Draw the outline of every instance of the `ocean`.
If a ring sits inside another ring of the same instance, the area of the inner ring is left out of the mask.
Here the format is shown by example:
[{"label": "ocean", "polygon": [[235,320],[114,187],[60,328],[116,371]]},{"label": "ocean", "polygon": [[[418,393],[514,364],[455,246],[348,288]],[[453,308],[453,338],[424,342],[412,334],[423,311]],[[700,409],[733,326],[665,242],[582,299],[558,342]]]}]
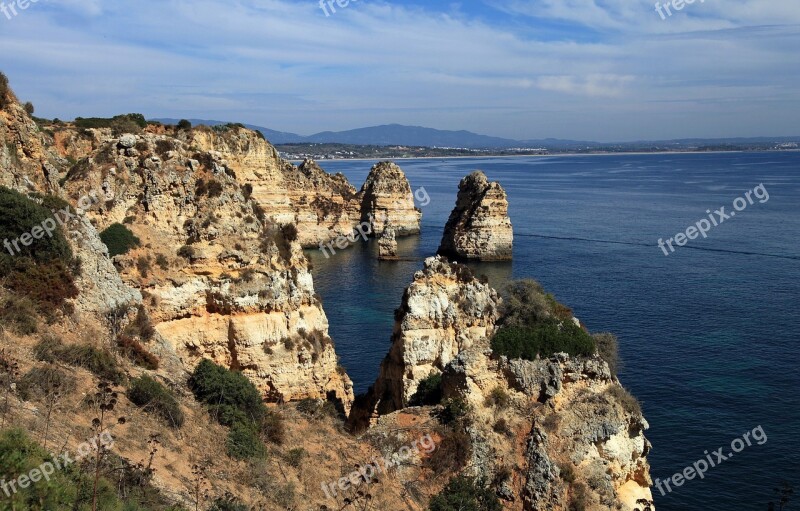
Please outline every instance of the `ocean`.
[{"label": "ocean", "polygon": [[[660,511],[711,510],[766,510],[774,489],[785,479],[800,490],[800,440],[795,436],[800,419],[800,344],[800,318],[794,309],[800,301],[800,152],[763,152],[398,160],[421,201],[423,234],[399,240],[401,262],[378,262],[376,243],[361,243],[328,259],[316,250],[307,250],[315,266],[313,274],[341,360],[361,393],[375,381],[380,362],[389,350],[394,311],[400,304],[403,292],[425,258],[436,253],[446,220],[455,203],[459,180],[478,168],[507,190],[515,233],[514,262],[470,265],[498,286],[509,279],[530,278],[538,280],[594,332],[613,332],[619,336],[623,365],[619,379],[642,403],[653,448],[649,456],[652,478],[667,479],[721,448],[731,454],[731,442],[760,426],[768,439],[759,446],[756,441],[706,473],[664,494],[654,489],[656,506]],[[324,170],[344,173],[355,186],[362,185],[374,161],[322,161]],[[684,245],[661,249],[657,243],[713,218],[716,226]],[[739,212],[733,204],[740,196],[747,206]]]}]

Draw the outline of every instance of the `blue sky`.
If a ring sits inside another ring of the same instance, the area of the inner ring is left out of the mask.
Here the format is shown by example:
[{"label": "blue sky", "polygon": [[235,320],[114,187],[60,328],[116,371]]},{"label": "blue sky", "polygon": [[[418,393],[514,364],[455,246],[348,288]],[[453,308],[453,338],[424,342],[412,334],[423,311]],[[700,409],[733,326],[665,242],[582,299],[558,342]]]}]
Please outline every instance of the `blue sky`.
[{"label": "blue sky", "polygon": [[303,134],[391,123],[467,130],[519,140],[550,137],[606,141],[699,137],[800,135],[800,0],[697,0],[664,20],[655,10],[654,0],[476,0],[463,2],[355,0],[327,16],[316,0],[39,0],[9,19],[0,12],[0,64],[21,99],[34,102],[38,115],[65,119],[140,111],[149,117],[206,118],[250,123]]}]

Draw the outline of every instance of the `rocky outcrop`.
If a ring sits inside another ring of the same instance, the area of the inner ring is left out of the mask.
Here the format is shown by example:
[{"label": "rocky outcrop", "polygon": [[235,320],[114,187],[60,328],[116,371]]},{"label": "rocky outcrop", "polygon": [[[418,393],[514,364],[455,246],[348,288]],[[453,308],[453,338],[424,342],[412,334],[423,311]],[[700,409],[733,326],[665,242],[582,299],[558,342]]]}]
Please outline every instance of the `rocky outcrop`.
[{"label": "rocky outcrop", "polygon": [[[55,196],[68,199],[73,209],[79,209],[79,200],[85,193],[73,198],[67,197],[59,185],[60,178],[69,167],[69,161],[54,148],[51,136],[41,131],[10,90],[4,108],[0,109],[0,184],[25,194],[31,193]],[[84,215],[78,214],[67,226],[64,233],[76,257],[81,260],[80,271],[76,277],[75,284],[79,292],[74,304],[78,319],[84,314],[103,318],[109,310],[120,305],[138,305],[142,298],[138,290],[124,284],[107,255],[107,249],[100,239],[97,231]],[[100,201],[106,197],[101,182],[94,190]]]},{"label": "rocky outcrop", "polygon": [[485,481],[494,481],[493,487],[508,509],[523,511],[585,509],[617,509],[628,511],[643,509],[642,502],[652,503],[647,455],[651,446],[643,434],[648,426],[635,399],[620,384],[601,357],[569,357],[565,353],[533,361],[507,359],[492,353],[490,340],[498,320],[501,303],[495,291],[472,276],[464,266],[450,264],[440,258],[430,258],[405,293],[397,319],[391,350],[382,364],[380,375],[369,394],[355,405],[350,421],[358,429],[404,412],[421,380],[432,373],[441,374],[443,398],[465,400],[469,415],[460,422],[463,433],[459,442],[469,442],[464,473]]},{"label": "rocky outcrop", "polygon": [[361,205],[361,220],[370,223],[374,235],[380,236],[389,224],[393,227],[397,236],[405,236],[420,233],[421,211],[415,207],[413,194],[409,183],[401,168],[396,164],[389,162],[382,162],[373,166],[359,194]]},{"label": "rocky outcrop", "polygon": [[506,193],[498,183],[489,181],[483,172],[475,171],[460,182],[457,203],[446,225],[438,253],[456,260],[504,261],[512,259],[513,245],[513,229],[508,213],[508,203]]},{"label": "rocky outcrop", "polygon": [[514,482],[514,494],[519,496],[521,510],[568,509],[570,503],[582,494],[588,509],[644,509],[636,503],[642,500],[652,502],[651,483],[647,458],[651,446],[643,434],[648,427],[637,402],[612,375],[607,363],[598,357],[572,358],[564,354],[534,361],[494,359],[477,350],[469,350],[460,354],[444,371],[443,382],[444,396],[464,398],[471,403],[479,424],[482,418],[494,423],[496,410],[486,410],[486,400],[496,392],[507,393],[515,403],[531,403],[534,407],[532,424],[513,413],[504,415],[505,423],[529,430],[524,448],[514,452],[491,432],[478,427],[469,432],[474,442],[489,444],[473,454],[472,466],[474,475],[491,479],[504,460],[522,458],[526,460],[526,469]]},{"label": "rocky outcrop", "polygon": [[388,226],[378,240],[379,258],[381,260],[396,260],[398,257],[398,246],[394,229]]},{"label": "rocky outcrop", "polygon": [[449,263],[440,257],[426,259],[424,269],[415,274],[413,283],[406,289],[401,306],[397,313],[390,351],[382,363],[379,376],[354,421],[364,423],[382,414],[401,409],[408,405],[420,382],[433,373],[440,373],[460,352],[472,348],[488,348],[488,341],[499,315],[500,298],[495,290],[475,278],[466,266]]},{"label": "rocky outcrop", "polygon": [[[347,410],[353,398],[351,381],[338,365],[334,346],[328,334],[328,321],[314,290],[313,281],[294,224],[274,222],[255,198],[255,187],[247,187],[249,176],[283,175],[266,144],[252,131],[234,129],[221,133],[200,131],[184,142],[182,138],[147,132],[134,136],[122,136],[105,142],[86,160],[75,165],[64,185],[73,201],[88,189],[98,189],[104,182],[114,199],[97,203],[86,213],[100,231],[113,223],[125,223],[141,241],[140,246],[113,260],[123,280],[146,296],[145,304],[159,334],[167,340],[189,370],[204,357],[248,375],[269,401],[279,402],[310,398],[331,399]],[[282,218],[279,204],[274,206],[275,217]]]}]

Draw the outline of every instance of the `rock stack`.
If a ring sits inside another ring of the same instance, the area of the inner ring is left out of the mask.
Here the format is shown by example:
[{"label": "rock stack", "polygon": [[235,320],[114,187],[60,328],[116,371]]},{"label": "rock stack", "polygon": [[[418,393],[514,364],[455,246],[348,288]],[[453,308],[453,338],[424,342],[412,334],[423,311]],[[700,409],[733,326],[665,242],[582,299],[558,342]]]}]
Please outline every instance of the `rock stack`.
[{"label": "rock stack", "polygon": [[421,212],[414,206],[414,197],[409,182],[400,167],[390,162],[382,162],[375,165],[371,170],[359,194],[361,198],[361,220],[370,222],[374,236],[380,236],[389,224],[394,228],[396,236],[404,236],[418,234],[420,229]]},{"label": "rock stack", "polygon": [[506,193],[497,182],[489,182],[484,172],[476,171],[461,180],[456,205],[446,225],[442,241],[437,253],[456,260],[507,261],[512,259],[513,247],[513,229],[508,213],[508,203]]},{"label": "rock stack", "polygon": [[396,238],[396,234],[393,227],[387,227],[378,240],[379,256],[379,260],[396,260],[398,257],[398,248]]}]

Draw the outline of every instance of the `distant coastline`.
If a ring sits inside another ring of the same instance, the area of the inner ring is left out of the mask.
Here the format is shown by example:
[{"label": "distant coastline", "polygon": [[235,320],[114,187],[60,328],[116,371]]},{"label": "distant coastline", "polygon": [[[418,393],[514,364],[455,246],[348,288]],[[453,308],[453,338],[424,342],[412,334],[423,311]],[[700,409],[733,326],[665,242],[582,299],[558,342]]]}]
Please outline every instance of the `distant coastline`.
[{"label": "distant coastline", "polygon": [[540,154],[485,154],[450,156],[395,156],[353,157],[320,158],[309,155],[304,157],[288,156],[281,151],[281,157],[291,162],[301,162],[306,158],[311,158],[321,162],[340,161],[373,161],[386,159],[391,160],[447,160],[493,158],[572,157],[590,156],[639,155],[674,155],[691,154],[754,153],[789,153],[800,152],[800,149],[731,149],[729,150],[710,150],[652,151],[636,151],[572,152],[555,152]]}]

